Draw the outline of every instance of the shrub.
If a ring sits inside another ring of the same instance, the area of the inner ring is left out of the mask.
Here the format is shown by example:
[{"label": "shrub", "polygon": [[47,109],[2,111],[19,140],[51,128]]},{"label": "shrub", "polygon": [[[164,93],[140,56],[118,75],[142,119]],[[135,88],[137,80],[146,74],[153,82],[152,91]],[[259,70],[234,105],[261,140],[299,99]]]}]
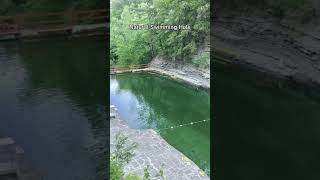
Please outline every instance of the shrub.
[{"label": "shrub", "polygon": [[116,136],[116,139],[115,150],[111,155],[111,160],[112,160],[118,163],[121,167],[126,164],[131,160],[134,155],[133,150],[137,147],[137,143],[136,142],[130,143],[132,144],[127,144],[127,139],[129,138],[125,136],[120,133],[119,132]]},{"label": "shrub", "polygon": [[[124,176],[123,167],[125,165],[129,162],[130,162],[132,158],[134,155],[133,150],[137,147],[137,143],[135,142],[134,142],[130,144],[127,143],[128,137],[127,137],[120,133],[118,133],[115,140],[116,142],[115,146],[115,150],[111,153],[110,164],[110,179],[113,180],[123,180],[121,179],[128,180],[148,180],[152,177],[151,176],[149,172],[149,165],[145,168],[144,169],[144,175],[142,179],[138,176],[130,174],[126,176]],[[161,179],[165,179],[164,176],[163,165],[162,165],[157,176],[157,177]]]},{"label": "shrub", "polygon": [[127,175],[125,178],[125,180],[143,180],[141,178],[135,175]]},{"label": "shrub", "polygon": [[115,161],[111,159],[110,162],[110,179],[113,180],[121,180],[123,178],[124,174],[123,170],[122,172],[122,167]]},{"label": "shrub", "polygon": [[210,56],[208,52],[203,52],[199,54],[199,55],[192,59],[192,63],[196,66],[198,67],[207,68],[209,66],[209,62]]}]

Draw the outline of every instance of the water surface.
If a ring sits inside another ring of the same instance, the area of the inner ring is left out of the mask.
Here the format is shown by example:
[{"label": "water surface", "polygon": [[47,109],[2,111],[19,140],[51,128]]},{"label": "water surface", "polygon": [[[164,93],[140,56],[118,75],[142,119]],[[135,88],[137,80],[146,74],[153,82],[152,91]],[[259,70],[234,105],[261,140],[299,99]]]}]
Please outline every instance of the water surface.
[{"label": "water surface", "polygon": [[[215,147],[215,162],[212,163],[216,166],[217,180],[299,180],[303,179],[308,180],[315,180],[320,179],[319,163],[320,157],[320,101],[314,96],[307,95],[314,89],[300,90],[296,87],[271,78],[266,77],[261,74],[244,69],[228,67],[216,65],[214,70],[215,74],[213,94],[214,96],[214,108],[215,119],[213,132],[214,136],[213,140]],[[320,91],[315,92],[320,96]]]},{"label": "water surface", "polygon": [[127,73],[122,75],[111,76],[110,95],[110,103],[116,106],[119,110],[120,116],[128,123],[131,128],[136,128],[140,129],[151,128],[159,132],[162,137],[170,144],[183,153],[197,164],[197,165],[208,173],[210,168],[210,121],[180,128],[166,129],[170,127],[197,121],[206,120],[210,120],[210,99],[208,93],[195,90],[185,85],[157,75],[145,73]]},{"label": "water surface", "polygon": [[0,135],[12,137],[25,151],[25,155],[36,171],[42,175],[45,180],[93,180],[106,179],[106,173],[109,132],[109,124],[106,111],[108,106],[107,97],[108,86],[105,80],[105,42],[102,38],[60,39],[61,38],[24,42],[0,42]]}]

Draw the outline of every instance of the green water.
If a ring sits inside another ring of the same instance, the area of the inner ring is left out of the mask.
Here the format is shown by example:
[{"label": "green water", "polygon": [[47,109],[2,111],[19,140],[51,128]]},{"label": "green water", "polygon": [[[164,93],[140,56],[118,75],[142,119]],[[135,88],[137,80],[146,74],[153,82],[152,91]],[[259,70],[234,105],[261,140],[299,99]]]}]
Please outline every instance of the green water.
[{"label": "green water", "polygon": [[0,43],[0,136],[10,136],[24,149],[24,156],[35,170],[46,180],[105,180],[108,169],[109,136],[108,105],[108,87],[105,67],[106,61],[105,57],[106,47],[105,38],[79,38],[75,39],[63,38],[46,39],[30,41],[13,41]]},{"label": "green water", "polygon": [[276,80],[259,73],[239,68],[215,65],[214,72],[214,81],[215,87],[213,91],[214,97],[214,110],[215,118],[213,134],[214,152],[215,161],[213,163],[216,169],[216,175],[218,180],[320,180],[319,161],[320,163],[320,103],[319,99],[320,91],[312,88],[306,88],[302,89],[298,86],[280,80]]},{"label": "green water", "polygon": [[181,124],[210,119],[210,99],[208,93],[195,90],[182,84],[157,75],[134,73],[130,73],[113,76],[111,76],[110,95],[110,104],[115,105],[119,110],[120,115],[128,123],[131,128],[140,128],[138,129],[151,128],[160,132],[161,136],[170,144],[183,153],[209,174],[210,165],[210,122],[206,122],[186,127],[164,130],[162,129]]}]

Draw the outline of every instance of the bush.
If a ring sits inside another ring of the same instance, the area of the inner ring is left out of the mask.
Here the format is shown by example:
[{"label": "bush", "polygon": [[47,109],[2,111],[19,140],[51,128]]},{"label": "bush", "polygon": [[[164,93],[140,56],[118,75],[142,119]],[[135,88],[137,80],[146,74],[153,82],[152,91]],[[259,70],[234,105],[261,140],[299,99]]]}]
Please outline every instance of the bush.
[{"label": "bush", "polygon": [[[133,142],[134,143],[128,144],[127,141],[128,137],[125,136],[120,133],[119,132],[116,136],[116,140],[115,151],[111,153],[110,164],[110,179],[113,180],[123,180],[121,179],[128,180],[149,180],[151,177],[149,171],[149,165],[145,168],[144,169],[144,175],[142,179],[138,176],[130,174],[126,176],[124,176],[123,167],[125,165],[129,162],[130,162],[132,158],[134,155],[133,150],[137,147],[137,143]],[[165,179],[164,176],[163,165],[162,165],[157,176],[160,179]]]},{"label": "bush", "polygon": [[203,52],[199,54],[199,55],[192,59],[192,62],[195,66],[203,68],[207,68],[209,66],[209,62],[210,56],[208,52]]},{"label": "bush", "polygon": [[112,158],[110,161],[110,179],[113,180],[121,180],[123,178],[124,174],[124,173],[121,166],[115,161]]},{"label": "bush", "polygon": [[116,136],[116,139],[115,150],[111,155],[111,161],[112,159],[115,163],[116,161],[118,165],[122,167],[123,166],[129,162],[130,162],[132,158],[134,155],[133,150],[137,147],[137,143],[136,142],[130,143],[132,144],[127,144],[127,139],[129,138],[125,136],[120,133],[119,132]]},{"label": "bush", "polygon": [[125,180],[143,180],[141,178],[135,175],[127,175],[125,178]]}]

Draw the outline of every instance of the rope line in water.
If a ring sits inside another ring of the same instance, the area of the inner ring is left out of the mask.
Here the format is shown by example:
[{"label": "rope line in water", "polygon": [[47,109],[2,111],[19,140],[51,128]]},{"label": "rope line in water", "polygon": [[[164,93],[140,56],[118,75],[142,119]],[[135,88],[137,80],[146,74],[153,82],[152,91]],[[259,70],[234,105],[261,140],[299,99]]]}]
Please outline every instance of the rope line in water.
[{"label": "rope line in water", "polygon": [[[211,120],[203,120],[199,121],[191,122],[187,123],[174,126],[171,126],[166,128],[156,129],[157,132],[164,130],[170,130],[183,127],[188,126],[190,126],[196,124],[208,122]],[[116,113],[117,111],[117,107],[116,109],[114,105],[110,105],[110,108],[114,110],[115,110]]]},{"label": "rope line in water", "polygon": [[208,122],[211,120],[202,120],[200,121],[192,122],[178,125],[174,126],[173,126],[166,128],[157,129],[157,131],[167,130],[171,130],[177,128],[179,128],[187,126],[195,125],[195,124]]}]

